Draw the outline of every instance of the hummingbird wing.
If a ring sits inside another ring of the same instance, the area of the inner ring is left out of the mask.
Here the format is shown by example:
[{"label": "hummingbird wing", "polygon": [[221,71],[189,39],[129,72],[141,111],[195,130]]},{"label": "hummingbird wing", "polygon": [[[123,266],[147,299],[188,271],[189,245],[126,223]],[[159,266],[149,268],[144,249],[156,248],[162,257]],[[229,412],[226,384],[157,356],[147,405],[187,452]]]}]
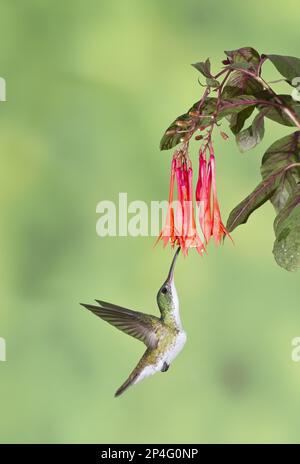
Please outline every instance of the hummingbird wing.
[{"label": "hummingbird wing", "polygon": [[81,305],[118,329],[135,338],[143,342],[148,347],[152,349],[157,346],[158,340],[155,329],[157,325],[160,321],[157,317],[149,315],[118,306],[113,304],[98,300],[96,300],[100,306],[85,304],[80,303]]}]

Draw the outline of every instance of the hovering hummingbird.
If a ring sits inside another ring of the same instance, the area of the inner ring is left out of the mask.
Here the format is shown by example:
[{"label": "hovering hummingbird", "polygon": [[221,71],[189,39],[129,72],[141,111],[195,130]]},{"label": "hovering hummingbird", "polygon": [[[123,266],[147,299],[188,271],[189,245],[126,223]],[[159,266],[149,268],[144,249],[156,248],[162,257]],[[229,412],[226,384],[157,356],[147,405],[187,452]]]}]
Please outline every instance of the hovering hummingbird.
[{"label": "hovering hummingbird", "polygon": [[172,362],[182,349],[186,341],[186,336],[181,323],[179,312],[179,302],[174,282],[174,270],[177,257],[180,251],[180,246],[175,254],[166,280],[158,292],[157,297],[157,302],[161,314],[161,318],[128,309],[99,300],[95,300],[99,306],[86,304],[81,305],[120,330],[143,342],[147,347],[146,351],[132,372],[127,379],[115,393],[116,397],[120,395],[129,387],[154,374],[159,371],[166,372]]}]

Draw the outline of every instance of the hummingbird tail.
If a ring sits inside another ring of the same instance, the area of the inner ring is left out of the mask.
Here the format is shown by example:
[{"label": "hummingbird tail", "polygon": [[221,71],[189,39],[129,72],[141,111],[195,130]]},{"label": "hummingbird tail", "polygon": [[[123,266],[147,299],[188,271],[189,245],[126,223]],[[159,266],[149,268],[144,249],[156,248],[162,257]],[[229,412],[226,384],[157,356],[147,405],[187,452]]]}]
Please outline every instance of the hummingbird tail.
[{"label": "hummingbird tail", "polygon": [[154,366],[150,364],[148,364],[148,360],[151,350],[147,349],[137,365],[126,380],[115,393],[115,397],[117,397],[124,393],[129,387],[139,382],[145,378],[149,376],[155,374],[156,370]]},{"label": "hummingbird tail", "polygon": [[128,378],[118,389],[115,394],[115,397],[117,397],[123,394],[130,386],[134,384],[137,379],[139,374],[137,372],[133,371],[133,372]]}]

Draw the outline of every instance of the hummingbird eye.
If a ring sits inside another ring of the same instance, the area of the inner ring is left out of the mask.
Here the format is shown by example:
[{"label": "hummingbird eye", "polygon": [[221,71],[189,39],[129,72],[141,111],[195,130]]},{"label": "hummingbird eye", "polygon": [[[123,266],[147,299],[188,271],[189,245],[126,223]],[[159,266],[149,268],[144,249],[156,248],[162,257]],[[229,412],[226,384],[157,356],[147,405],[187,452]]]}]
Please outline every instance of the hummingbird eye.
[{"label": "hummingbird eye", "polygon": [[165,294],[167,293],[167,287],[163,287],[161,291],[164,295]]}]

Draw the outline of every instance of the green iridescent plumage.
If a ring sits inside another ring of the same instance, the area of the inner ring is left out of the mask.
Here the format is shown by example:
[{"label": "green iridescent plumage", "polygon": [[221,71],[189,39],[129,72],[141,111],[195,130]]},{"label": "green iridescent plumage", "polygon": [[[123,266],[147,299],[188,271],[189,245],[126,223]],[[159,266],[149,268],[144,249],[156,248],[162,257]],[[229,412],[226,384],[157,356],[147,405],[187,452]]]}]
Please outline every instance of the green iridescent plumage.
[{"label": "green iridescent plumage", "polygon": [[97,305],[81,304],[86,308],[104,320],[125,333],[143,342],[148,347],[137,365],[128,378],[117,391],[115,396],[119,396],[131,385],[137,383],[144,378],[149,376],[159,371],[163,372],[167,371],[171,362],[181,350],[186,340],[186,336],[181,324],[179,313],[179,304],[176,289],[174,283],[174,271],[176,260],[181,248],[178,248],[173,259],[167,279],[160,289],[157,295],[157,302],[162,316],[159,318],[155,316],[135,311],[96,299]]}]

